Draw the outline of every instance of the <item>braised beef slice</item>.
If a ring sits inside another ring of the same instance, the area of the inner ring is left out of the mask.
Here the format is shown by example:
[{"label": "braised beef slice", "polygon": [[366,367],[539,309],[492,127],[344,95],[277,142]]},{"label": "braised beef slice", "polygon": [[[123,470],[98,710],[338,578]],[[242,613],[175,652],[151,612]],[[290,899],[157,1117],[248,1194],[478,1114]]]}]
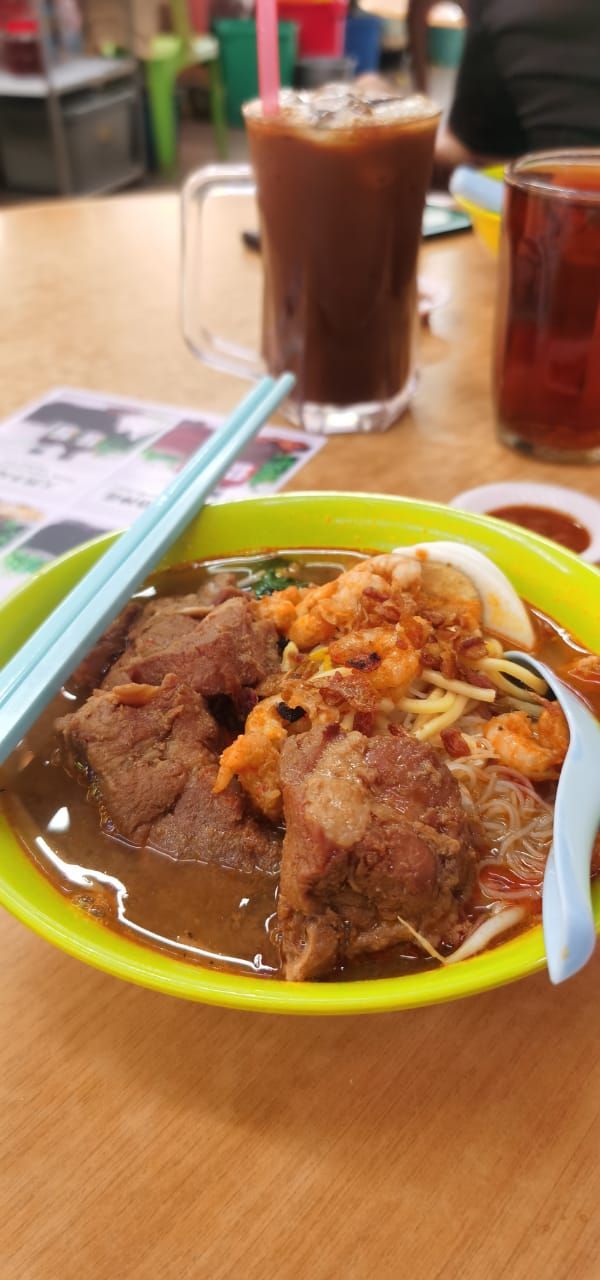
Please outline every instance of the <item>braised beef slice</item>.
[{"label": "braised beef slice", "polygon": [[143,659],[186,635],[197,631],[199,619],[183,612],[174,607],[177,598],[165,598],[164,600],[150,602],[130,629],[124,649],[105,677],[102,687],[108,689],[131,681],[130,668],[139,658]]},{"label": "braised beef slice", "polygon": [[171,645],[184,636],[195,633],[200,623],[211,610],[230,598],[243,596],[236,584],[235,575],[227,573],[213,575],[193,593],[179,596],[156,596],[145,602],[137,602],[137,614],[128,629],[115,661],[104,680],[103,687],[110,688],[131,678],[128,673],[132,664]]},{"label": "braised beef slice", "polygon": [[77,690],[90,689],[99,684],[105,674],[122,653],[126,645],[129,632],[143,611],[143,601],[131,600],[107,629],[95,646],[74,671],[69,680],[69,687]]},{"label": "braised beef slice", "polygon": [[154,646],[153,652],[126,665],[130,680],[153,684],[159,683],[167,673],[173,672],[206,697],[224,693],[236,699],[243,688],[256,686],[266,675],[279,669],[280,663],[276,629],[269,620],[255,618],[250,599],[237,597],[230,599],[215,608],[189,633],[176,638],[162,647]]},{"label": "braised beef slice", "polygon": [[401,730],[395,735],[366,737],[357,732],[344,733],[332,726],[289,737],[282,750],[281,774],[286,833],[283,846],[278,911],[278,926],[285,977],[295,981],[320,976],[361,953],[381,950],[412,937],[402,921],[406,921],[436,945],[460,936],[462,903],[472,884],[474,861],[470,830],[456,781],[435,750]]},{"label": "braised beef slice", "polygon": [[97,690],[79,710],[57,722],[57,728],[71,761],[86,770],[92,794],[99,804],[105,827],[138,845],[148,844],[177,857],[212,862],[249,871],[256,867],[275,871],[279,861],[279,835],[247,814],[243,795],[235,785],[218,795],[211,793],[217,772],[217,757],[213,749],[219,732],[201,697],[171,674],[159,686],[123,685],[109,691]]},{"label": "braised beef slice", "polygon": [[134,656],[144,656],[148,652],[172,642],[175,637],[193,631],[210,610],[228,598],[244,595],[236,585],[235,574],[222,573],[210,576],[195,592],[180,596],[153,597],[149,601],[139,597],[128,603],[70,677],[69,687],[78,690],[91,689],[104,681],[105,687],[112,687],[122,681],[128,661]]}]

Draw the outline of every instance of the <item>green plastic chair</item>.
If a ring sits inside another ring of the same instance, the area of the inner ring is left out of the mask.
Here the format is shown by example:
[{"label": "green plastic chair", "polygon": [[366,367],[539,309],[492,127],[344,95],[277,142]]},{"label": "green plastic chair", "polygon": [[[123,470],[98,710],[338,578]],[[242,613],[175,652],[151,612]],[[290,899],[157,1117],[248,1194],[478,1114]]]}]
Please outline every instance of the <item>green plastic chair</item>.
[{"label": "green plastic chair", "polygon": [[207,67],[209,78],[210,110],[217,152],[222,159],[226,158],[228,150],[228,137],[223,86],[220,70],[218,40],[212,34],[198,35],[191,31],[186,0],[171,0],[171,11],[174,33],[154,36],[149,57],[145,62],[145,77],[151,127],[157,164],[161,171],[168,172],[176,163],[177,129],[175,102],[175,83],[181,71],[191,66],[202,65]]}]

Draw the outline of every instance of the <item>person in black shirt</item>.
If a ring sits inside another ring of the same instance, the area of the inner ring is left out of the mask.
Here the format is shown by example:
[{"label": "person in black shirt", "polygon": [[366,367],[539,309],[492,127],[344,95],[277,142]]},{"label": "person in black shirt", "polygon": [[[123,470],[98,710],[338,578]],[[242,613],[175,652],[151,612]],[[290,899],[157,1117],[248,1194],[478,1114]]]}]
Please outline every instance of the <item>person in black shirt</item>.
[{"label": "person in black shirt", "polygon": [[[436,173],[447,172],[460,163],[482,163],[505,160],[530,151],[556,148],[600,145],[600,0],[467,0],[468,30],[453,101],[447,122],[440,130],[436,147]],[[423,0],[412,0],[420,8]]]}]

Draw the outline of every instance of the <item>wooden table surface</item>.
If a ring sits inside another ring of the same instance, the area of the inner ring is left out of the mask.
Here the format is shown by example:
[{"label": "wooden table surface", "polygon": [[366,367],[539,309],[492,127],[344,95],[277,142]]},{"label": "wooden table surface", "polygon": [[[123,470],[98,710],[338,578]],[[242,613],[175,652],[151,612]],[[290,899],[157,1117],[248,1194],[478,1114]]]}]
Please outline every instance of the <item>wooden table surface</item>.
[{"label": "wooden table surface", "polygon": [[[292,1019],[204,1008],[127,986],[62,955],[5,914],[0,920],[0,1280],[262,1280],[271,1276],[309,1280],[587,1280],[600,1274],[600,1196],[600,955],[568,986],[553,991],[544,975],[469,1001],[415,1012],[350,1019]],[[178,214],[175,196],[164,195],[20,208],[0,216],[3,341],[0,347],[0,415],[53,386],[64,384],[215,410],[226,410],[240,395],[240,383],[199,366],[183,346],[177,318]],[[422,375],[413,411],[384,436],[335,438],[299,476],[294,487],[378,490],[446,501],[461,488],[499,478],[549,479],[597,492],[599,470],[532,464],[494,443],[489,385],[494,266],[471,236],[457,236],[426,248],[423,269],[450,290],[422,343]],[[238,246],[253,211],[237,209],[214,229],[209,282],[214,316],[240,340],[251,338],[260,264]]]}]

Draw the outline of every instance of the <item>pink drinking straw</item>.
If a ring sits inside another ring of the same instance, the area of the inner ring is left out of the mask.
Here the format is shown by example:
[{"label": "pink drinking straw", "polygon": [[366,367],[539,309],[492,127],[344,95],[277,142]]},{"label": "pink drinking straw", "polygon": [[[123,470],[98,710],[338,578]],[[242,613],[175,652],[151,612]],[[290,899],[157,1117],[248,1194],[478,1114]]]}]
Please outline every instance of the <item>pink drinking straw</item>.
[{"label": "pink drinking straw", "polygon": [[264,115],[273,115],[277,113],[279,104],[280,75],[279,58],[277,0],[257,0],[256,12],[257,45],[259,89]]}]

